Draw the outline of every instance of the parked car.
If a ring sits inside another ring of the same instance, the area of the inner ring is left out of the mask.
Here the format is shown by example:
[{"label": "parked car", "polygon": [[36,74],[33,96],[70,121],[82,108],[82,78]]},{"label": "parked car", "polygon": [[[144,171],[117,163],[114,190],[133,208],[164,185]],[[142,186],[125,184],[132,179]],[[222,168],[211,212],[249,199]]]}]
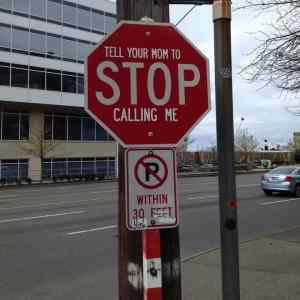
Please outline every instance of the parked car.
[{"label": "parked car", "polygon": [[267,196],[272,195],[273,192],[286,192],[294,194],[296,197],[300,197],[300,166],[281,166],[283,167],[278,167],[264,174],[261,179],[261,186],[264,192]]}]

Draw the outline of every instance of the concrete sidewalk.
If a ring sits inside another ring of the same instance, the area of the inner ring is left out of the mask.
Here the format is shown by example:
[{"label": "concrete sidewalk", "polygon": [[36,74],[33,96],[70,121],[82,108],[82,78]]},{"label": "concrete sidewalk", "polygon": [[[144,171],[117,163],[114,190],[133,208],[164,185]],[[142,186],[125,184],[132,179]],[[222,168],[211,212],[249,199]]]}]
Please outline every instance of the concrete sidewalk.
[{"label": "concrete sidewalk", "polygon": [[[252,241],[244,242],[240,244],[240,260],[241,300],[293,300],[300,299],[300,226],[295,228]],[[185,260],[182,265],[183,300],[221,300],[221,280],[220,257],[220,249],[216,249],[201,253],[191,258]]]}]

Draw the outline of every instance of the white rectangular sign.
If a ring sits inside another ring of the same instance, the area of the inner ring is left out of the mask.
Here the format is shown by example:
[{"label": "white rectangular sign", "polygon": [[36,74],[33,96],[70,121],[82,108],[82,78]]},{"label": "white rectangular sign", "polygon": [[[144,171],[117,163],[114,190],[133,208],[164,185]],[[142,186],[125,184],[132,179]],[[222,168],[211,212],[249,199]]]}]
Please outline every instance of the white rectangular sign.
[{"label": "white rectangular sign", "polygon": [[127,215],[127,228],[130,230],[143,230],[153,228],[163,228],[176,227],[178,224],[178,207],[176,191],[176,154],[174,149],[154,148],[156,149],[128,149],[126,152],[126,193]]}]

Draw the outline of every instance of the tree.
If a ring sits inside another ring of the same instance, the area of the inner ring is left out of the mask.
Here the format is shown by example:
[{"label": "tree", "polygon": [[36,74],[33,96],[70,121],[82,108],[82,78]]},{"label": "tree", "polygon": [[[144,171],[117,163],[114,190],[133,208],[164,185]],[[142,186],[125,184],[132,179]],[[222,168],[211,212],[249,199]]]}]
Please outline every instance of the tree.
[{"label": "tree", "polygon": [[27,154],[40,158],[42,160],[46,157],[48,153],[54,150],[54,149],[61,143],[55,140],[45,140],[44,137],[44,130],[38,129],[32,129],[31,131],[29,140],[25,143],[19,145],[20,150],[21,150]]},{"label": "tree", "polygon": [[259,32],[259,45],[250,52],[250,63],[243,67],[241,72],[249,81],[264,81],[265,85],[273,85],[281,91],[289,93],[295,102],[288,106],[288,110],[300,116],[300,99],[296,99],[300,90],[300,0],[246,0],[244,4],[237,9],[256,9],[264,14],[271,13],[271,18],[268,31]]},{"label": "tree", "polygon": [[189,146],[195,142],[196,140],[197,139],[190,137],[192,136],[188,136],[186,137],[185,137],[181,143],[177,146],[176,151],[179,152],[183,152],[187,151],[188,147]]},{"label": "tree", "polygon": [[257,140],[254,136],[250,134],[247,128],[238,128],[240,129],[236,132],[235,141],[235,147],[237,151],[241,152],[242,157],[241,161],[248,161],[250,153],[255,151],[258,147],[259,144]]}]

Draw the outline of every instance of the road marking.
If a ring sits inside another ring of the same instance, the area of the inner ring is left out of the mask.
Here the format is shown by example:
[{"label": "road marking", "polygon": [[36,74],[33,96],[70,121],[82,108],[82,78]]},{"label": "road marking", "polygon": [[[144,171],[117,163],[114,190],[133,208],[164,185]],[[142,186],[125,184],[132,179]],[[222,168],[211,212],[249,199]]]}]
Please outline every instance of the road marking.
[{"label": "road marking", "polygon": [[63,216],[67,215],[82,214],[86,212],[84,211],[80,210],[82,211],[76,211],[66,212],[55,214],[50,214],[38,216],[27,217],[19,218],[8,219],[0,220],[0,223],[8,223],[20,221],[24,221],[38,219],[53,217]]},{"label": "road marking", "polygon": [[292,198],[284,200],[273,201],[263,202],[259,204],[261,205],[270,205],[284,203],[292,201],[295,201],[300,200],[300,198]]},{"label": "road marking", "polygon": [[[63,193],[50,193],[47,195],[43,195],[43,199],[51,197],[52,198],[58,198],[68,196],[77,196],[80,194],[76,193],[70,193],[67,192]],[[27,200],[22,198],[23,195],[21,193],[20,195],[2,196],[0,196],[0,199],[4,199],[2,200],[0,200],[0,203],[6,201],[6,199],[12,201],[18,201],[18,200],[22,201],[26,201]],[[105,190],[103,191],[99,191],[87,192],[93,194],[98,194],[111,193],[116,191],[118,190]],[[37,195],[33,196],[36,198]],[[26,197],[30,197],[28,196],[26,195]]]},{"label": "road marking", "polygon": [[254,186],[260,186],[260,184],[248,184],[246,185],[237,185],[237,188],[251,187]]},{"label": "road marking", "polygon": [[189,197],[188,200],[203,200],[209,198],[218,198],[218,195],[206,195],[208,196],[203,196]]},{"label": "road marking", "polygon": [[208,182],[203,182],[187,183],[179,183],[180,188],[181,187],[188,186],[194,186],[196,187],[200,185],[216,185],[218,184],[217,181],[210,181]]},{"label": "road marking", "polygon": [[[32,208],[36,208],[52,206],[60,206],[68,204],[72,205],[82,203],[99,201],[103,200],[98,198],[94,198],[92,199],[76,201],[70,201],[72,200],[65,202],[58,202],[48,203],[37,205],[25,205],[21,206],[5,207],[0,207],[0,210],[8,210],[15,209]],[[103,201],[98,204],[116,204],[110,200],[108,201]]]},{"label": "road marking", "polygon": [[112,189],[114,190],[108,190],[100,191],[102,190],[96,191],[94,191],[88,192],[93,194],[104,193],[110,193],[119,191],[116,189]]},{"label": "road marking", "polygon": [[14,194],[12,195],[10,195],[0,196],[0,199],[7,199],[20,197],[22,195]]},{"label": "road marking", "polygon": [[118,226],[116,225],[108,225],[110,226],[100,227],[84,230],[78,231],[66,233],[66,235],[71,236],[81,234],[97,231],[102,231],[115,228]]}]

